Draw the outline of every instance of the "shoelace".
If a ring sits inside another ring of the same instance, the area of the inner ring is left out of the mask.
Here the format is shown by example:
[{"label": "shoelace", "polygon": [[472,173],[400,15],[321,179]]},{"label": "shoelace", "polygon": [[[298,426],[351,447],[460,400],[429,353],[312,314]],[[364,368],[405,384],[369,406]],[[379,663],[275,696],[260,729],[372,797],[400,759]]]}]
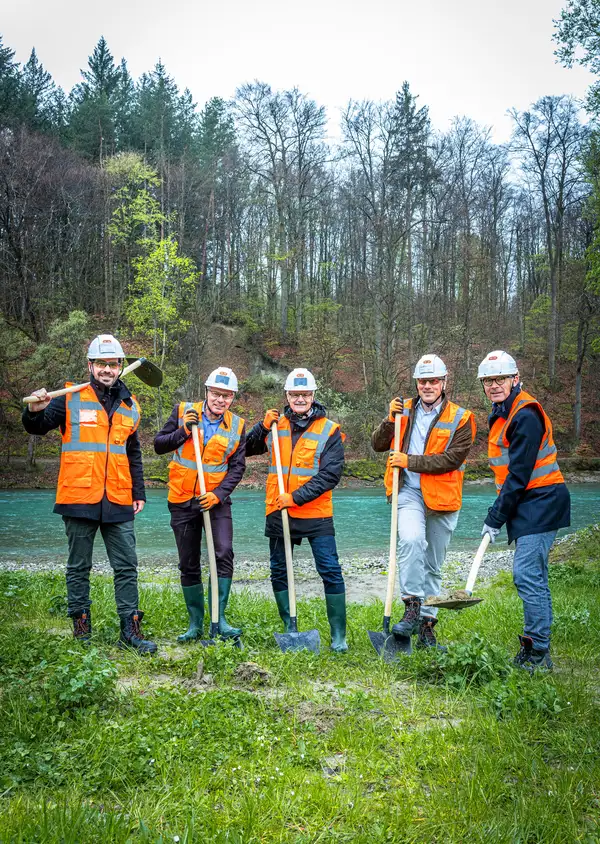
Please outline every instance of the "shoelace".
[{"label": "shoelace", "polygon": [[132,621],[132,635],[139,639],[144,640],[145,638],[140,628],[140,624],[138,615],[134,614]]},{"label": "shoelace", "polygon": [[86,635],[90,633],[87,615],[83,614],[82,616],[76,619],[75,635]]}]

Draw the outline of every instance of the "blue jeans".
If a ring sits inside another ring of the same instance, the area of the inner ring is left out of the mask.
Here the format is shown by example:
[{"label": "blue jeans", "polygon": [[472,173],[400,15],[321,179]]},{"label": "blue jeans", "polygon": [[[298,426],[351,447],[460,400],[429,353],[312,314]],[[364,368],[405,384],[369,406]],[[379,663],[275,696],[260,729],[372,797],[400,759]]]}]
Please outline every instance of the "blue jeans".
[{"label": "blue jeans", "polygon": [[[345,585],[337,552],[335,537],[331,535],[308,537],[317,570],[323,581],[325,594],[339,594],[345,592]],[[284,542],[283,537],[270,537],[270,558],[271,580],[273,592],[287,591],[288,587]]]},{"label": "blue jeans", "polygon": [[524,634],[532,639],[534,648],[544,650],[549,649],[551,627],[553,618],[551,594],[548,584],[548,560],[549,552],[556,535],[556,531],[540,533],[522,536],[517,539],[513,565],[513,579],[524,608]]}]

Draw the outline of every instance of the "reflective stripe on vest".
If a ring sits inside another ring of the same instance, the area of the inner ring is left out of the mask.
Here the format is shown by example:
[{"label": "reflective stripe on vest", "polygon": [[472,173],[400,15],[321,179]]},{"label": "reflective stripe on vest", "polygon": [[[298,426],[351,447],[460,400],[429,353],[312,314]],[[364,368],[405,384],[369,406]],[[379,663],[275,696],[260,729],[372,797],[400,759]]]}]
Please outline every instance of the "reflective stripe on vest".
[{"label": "reflective stripe on vest", "polygon": [[533,405],[540,411],[544,424],[544,434],[536,457],[536,461],[528,483],[525,489],[530,489],[557,483],[565,483],[557,461],[553,460],[549,463],[542,463],[545,459],[557,454],[557,449],[553,439],[551,423],[540,404],[534,397],[522,390],[517,396],[506,420],[497,419],[490,430],[488,442],[488,462],[494,473],[496,490],[499,494],[510,469],[509,464],[509,444],[507,438],[507,431],[515,416],[522,408]]},{"label": "reflective stripe on vest", "polygon": [[[430,510],[450,512],[460,509],[462,502],[462,488],[466,464],[462,463],[457,469],[439,474],[420,473],[421,491],[426,505]],[[449,401],[440,413],[428,433],[424,454],[429,455],[442,453],[448,450],[458,429],[470,423],[474,432],[474,415],[469,411]],[[401,423],[400,442],[397,446],[393,437],[390,452],[401,449],[403,444],[412,406],[412,399],[405,400]],[[385,473],[384,481],[387,495],[391,495],[393,474],[388,461]],[[448,437],[442,436],[439,432],[448,432]]]},{"label": "reflective stripe on vest", "polygon": [[[281,441],[280,448],[284,486],[286,491],[292,493],[302,486],[318,473],[321,456],[329,438],[339,429],[339,425],[329,419],[321,418],[310,424],[309,428],[300,435],[292,449],[292,436],[289,420],[283,416],[278,425],[278,437]],[[287,510],[291,518],[322,518],[332,516],[333,512],[331,491],[327,491],[312,501],[300,506],[294,505]],[[266,509],[267,515],[275,510],[275,499],[278,494],[277,470],[273,448],[273,437],[271,431],[265,438],[271,459],[267,481],[267,496]],[[295,466],[293,457],[307,442],[316,443],[312,457],[312,466]]]},{"label": "reflective stripe on vest", "polygon": [[111,502],[121,505],[130,505],[132,501],[132,484],[127,450],[127,440],[138,428],[142,416],[136,398],[131,396],[132,408],[127,407],[122,400],[110,418],[98,399],[92,386],[88,385],[84,390],[67,395],[65,406],[65,430],[62,436],[61,461],[57,490],[57,504],[78,504],[99,503],[105,492]]},{"label": "reflective stripe on vest", "polygon": [[[211,491],[217,487],[227,472],[229,459],[239,445],[244,424],[244,420],[229,411],[225,411],[223,420],[206,445],[203,440],[203,429],[199,425],[199,435],[203,469],[207,491]],[[173,452],[169,470],[169,493],[168,500],[175,504],[188,500],[196,493],[197,477],[197,468],[192,439],[188,438],[180,447]],[[201,420],[205,402],[197,404],[186,402],[179,405],[178,418],[178,426],[183,426],[184,413],[193,408],[197,410]],[[207,460],[207,451],[211,452]],[[216,458],[219,462],[210,462]],[[225,427],[226,421],[230,427]]]}]

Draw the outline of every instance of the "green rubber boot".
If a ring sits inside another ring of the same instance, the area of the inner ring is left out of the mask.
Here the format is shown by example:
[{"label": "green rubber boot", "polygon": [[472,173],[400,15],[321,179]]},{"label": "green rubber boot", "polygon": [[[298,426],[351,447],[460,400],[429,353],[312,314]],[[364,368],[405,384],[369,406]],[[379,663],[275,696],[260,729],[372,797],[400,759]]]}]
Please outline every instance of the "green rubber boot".
[{"label": "green rubber boot", "polygon": [[188,630],[176,638],[180,642],[186,642],[202,638],[205,608],[204,605],[204,592],[202,584],[181,587],[188,612],[190,621]]},{"label": "green rubber boot", "polygon": [[278,592],[274,592],[274,596],[280,617],[284,625],[284,632],[289,632],[290,628],[290,615],[289,594],[288,590]]},{"label": "green rubber boot", "polygon": [[[238,638],[242,633],[242,629],[233,627],[230,625],[225,617],[225,612],[228,603],[232,582],[232,578],[224,578],[218,577],[218,584],[219,606],[219,635],[223,638]],[[211,611],[211,586],[209,583],[208,594],[208,602],[209,616]]]},{"label": "green rubber boot", "polygon": [[331,632],[331,651],[342,653],[348,651],[348,646],[346,640],[346,599],[345,592],[337,594],[325,594],[327,614]]}]

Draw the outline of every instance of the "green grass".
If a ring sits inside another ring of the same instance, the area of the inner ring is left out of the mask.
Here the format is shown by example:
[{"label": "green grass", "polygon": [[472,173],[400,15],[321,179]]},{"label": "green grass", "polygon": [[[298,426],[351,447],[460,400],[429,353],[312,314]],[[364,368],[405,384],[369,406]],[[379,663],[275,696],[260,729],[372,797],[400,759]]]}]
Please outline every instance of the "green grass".
[{"label": "green grass", "polygon": [[[145,631],[159,641],[159,655],[143,659],[114,647],[118,631],[110,578],[93,577],[94,648],[87,651],[72,641],[64,614],[64,582],[60,575],[0,573],[0,842],[224,842],[369,842],[521,842],[545,844],[600,841],[600,651],[598,563],[553,566],[551,579],[556,613],[553,650],[557,668],[553,675],[530,677],[510,668],[522,612],[508,575],[499,576],[479,606],[462,613],[445,613],[437,629],[450,648],[448,656],[418,653],[390,667],[379,661],[365,632],[381,628],[381,603],[349,607],[349,654],[330,654],[324,601],[312,600],[299,604],[300,629],[319,627],[323,653],[280,654],[272,636],[279,622],[273,602],[248,592],[232,596],[230,619],[244,624],[244,652],[223,644],[207,649],[173,644],[186,623],[182,599],[171,582],[145,581],[142,586]],[[269,672],[267,679],[238,677],[238,664],[253,661]]]}]

